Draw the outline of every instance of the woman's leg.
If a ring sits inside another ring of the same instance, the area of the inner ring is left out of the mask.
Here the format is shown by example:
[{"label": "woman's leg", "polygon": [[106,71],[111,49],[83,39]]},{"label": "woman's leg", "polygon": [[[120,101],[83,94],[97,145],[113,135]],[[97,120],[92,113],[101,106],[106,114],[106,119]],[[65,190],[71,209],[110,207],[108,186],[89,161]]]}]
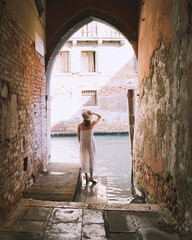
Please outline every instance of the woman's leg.
[{"label": "woman's leg", "polygon": [[93,180],[93,171],[91,171],[90,174],[89,182],[90,181],[93,183],[97,183],[97,182]]},{"label": "woman's leg", "polygon": [[89,180],[88,174],[86,172],[85,175],[86,180]]}]

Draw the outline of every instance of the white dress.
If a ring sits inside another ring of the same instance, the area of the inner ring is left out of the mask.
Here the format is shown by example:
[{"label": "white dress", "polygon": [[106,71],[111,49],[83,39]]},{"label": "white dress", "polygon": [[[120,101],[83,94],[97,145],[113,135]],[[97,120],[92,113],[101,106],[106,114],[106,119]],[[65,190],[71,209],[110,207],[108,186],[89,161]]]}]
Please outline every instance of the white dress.
[{"label": "white dress", "polygon": [[80,155],[81,167],[81,171],[84,173],[89,173],[94,171],[95,170],[96,160],[96,153],[95,142],[93,134],[93,129],[88,129],[90,130],[80,130]]}]

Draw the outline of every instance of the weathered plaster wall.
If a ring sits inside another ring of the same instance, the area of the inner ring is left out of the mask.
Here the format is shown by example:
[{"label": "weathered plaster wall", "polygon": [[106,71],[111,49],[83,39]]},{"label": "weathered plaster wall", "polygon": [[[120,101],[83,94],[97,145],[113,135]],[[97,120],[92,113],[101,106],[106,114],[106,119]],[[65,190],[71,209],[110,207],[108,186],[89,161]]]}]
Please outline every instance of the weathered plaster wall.
[{"label": "weathered plaster wall", "polygon": [[140,13],[139,32],[138,39],[139,37],[138,45],[138,49],[139,53],[138,57],[138,61],[143,63],[139,65],[139,78],[141,86],[141,92],[143,88],[142,81],[144,77],[150,77],[150,60],[155,49],[157,49],[160,45],[160,41],[163,40],[166,47],[170,46],[171,36],[171,32],[170,13],[172,5],[172,0],[166,1],[166,5],[164,0],[154,1],[150,0],[148,1],[142,1],[140,5]]},{"label": "weathered plaster wall", "polygon": [[[5,216],[10,209],[21,197],[23,192],[38,176],[39,172],[46,163],[46,123],[45,86],[44,63],[44,58],[34,50],[34,42],[17,21],[9,6],[0,0],[0,217]],[[35,26],[31,30],[35,34],[36,29]],[[30,5],[28,1],[29,7],[30,10]]]},{"label": "weathered plaster wall", "polygon": [[[135,185],[140,191],[144,193],[147,199],[151,202],[165,203],[170,209],[180,225],[184,229],[190,232],[192,224],[192,162],[191,158],[192,154],[192,134],[191,130],[192,124],[191,90],[192,42],[192,1],[178,1],[174,0],[158,3],[155,1],[148,1],[141,7],[141,15],[139,31],[139,51],[140,87],[140,95],[136,120],[136,129],[134,149],[134,155],[135,163],[134,167]],[[144,40],[144,31],[147,31],[146,40]],[[141,19],[145,16],[145,24]],[[143,61],[145,54],[147,62]],[[148,50],[144,51],[145,47]],[[161,24],[166,22],[168,24]]]},{"label": "weathered plaster wall", "polygon": [[44,10],[41,17],[39,17],[37,9],[34,0],[10,0],[6,0],[6,6],[12,13],[12,15],[25,32],[30,38],[31,40],[35,41],[35,31],[44,41],[44,43],[46,43],[45,36],[45,25],[46,7],[45,0],[41,0]]}]

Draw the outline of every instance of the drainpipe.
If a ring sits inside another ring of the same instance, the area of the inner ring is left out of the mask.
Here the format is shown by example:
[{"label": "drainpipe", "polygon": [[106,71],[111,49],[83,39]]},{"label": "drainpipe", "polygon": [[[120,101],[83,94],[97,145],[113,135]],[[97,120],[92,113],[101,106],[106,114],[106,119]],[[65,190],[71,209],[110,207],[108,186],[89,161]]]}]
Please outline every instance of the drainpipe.
[{"label": "drainpipe", "polygon": [[129,127],[129,131],[130,147],[131,152],[132,166],[131,178],[132,186],[132,192],[134,188],[133,173],[134,162],[133,153],[134,136],[135,120],[135,94],[136,94],[134,89],[129,89],[127,94],[128,100],[128,111]]}]

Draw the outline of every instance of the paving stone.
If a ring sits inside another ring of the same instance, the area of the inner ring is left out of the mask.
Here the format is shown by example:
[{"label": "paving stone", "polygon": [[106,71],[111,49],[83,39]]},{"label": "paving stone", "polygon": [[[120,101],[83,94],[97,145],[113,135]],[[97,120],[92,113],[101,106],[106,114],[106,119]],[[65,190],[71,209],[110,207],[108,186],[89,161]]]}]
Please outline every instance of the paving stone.
[{"label": "paving stone", "polygon": [[97,186],[98,184],[97,199],[97,203],[106,203],[108,202],[107,197],[107,177],[105,176],[98,176],[98,181]]},{"label": "paving stone", "polygon": [[[38,207],[22,206],[18,206],[11,214],[9,218],[11,220],[11,219],[16,219],[21,221],[22,219],[31,220],[44,221],[48,219],[51,211],[52,211],[52,208],[44,207]],[[12,220],[13,221],[15,220]]]},{"label": "paving stone", "polygon": [[49,235],[50,233],[54,233],[63,234],[66,238],[70,238],[74,239],[75,238],[79,238],[81,235],[81,223],[53,223],[49,222],[47,228],[46,234]]},{"label": "paving stone", "polygon": [[24,219],[20,221],[17,220],[13,221],[9,221],[4,225],[3,230],[4,231],[8,231],[13,232],[11,231],[22,232],[34,232],[34,233],[38,232],[40,233],[44,231],[45,229],[45,222],[39,221],[34,221],[24,220]]},{"label": "paving stone", "polygon": [[26,210],[23,216],[24,219],[32,220],[43,221],[48,220],[49,217],[52,210],[52,208],[40,207],[28,207],[28,208],[27,212]]},{"label": "paving stone", "polygon": [[[138,238],[136,233],[114,233],[110,234],[110,235],[108,239],[111,240],[139,240],[139,238]],[[156,240],[155,238],[154,240]]]},{"label": "paving stone", "polygon": [[44,234],[34,233],[29,233],[13,232],[0,232],[0,239],[5,240],[40,240],[42,239],[42,235]]},{"label": "paving stone", "polygon": [[[142,235],[142,240],[179,240],[178,236],[173,228],[164,220],[165,218],[157,207],[150,212],[149,206],[138,206],[139,212],[136,212],[134,205],[131,206],[131,210],[127,210],[125,205],[121,205],[117,204],[113,205],[89,204],[85,205],[74,203],[59,203],[45,202],[39,201],[34,204],[34,200],[27,200],[27,206],[19,205],[6,221],[0,230],[0,239],[7,240],[34,240],[38,239],[38,240],[83,239],[87,239],[100,240],[104,239],[115,240],[122,240],[126,239],[131,240],[139,240]],[[155,207],[150,205],[151,209]],[[186,238],[179,238],[184,240]],[[28,205],[32,203],[34,205]]]},{"label": "paving stone", "polygon": [[43,239],[44,240],[81,240],[81,236],[77,237],[77,236],[70,233],[59,234],[47,233],[46,233]]},{"label": "paving stone", "polygon": [[54,208],[50,218],[51,221],[70,222],[77,222],[82,221],[82,209],[70,209]]},{"label": "paving stone", "polygon": [[108,221],[109,227],[109,231],[112,232],[136,232],[136,228],[135,227],[134,222],[129,212],[119,211],[107,211],[106,217],[106,221]]},{"label": "paving stone", "polygon": [[90,182],[87,183],[84,174],[80,179],[81,185],[78,186],[76,192],[74,200],[76,202],[82,202],[90,204],[97,203],[107,203],[107,178],[104,176],[94,176],[94,178],[97,182],[97,184],[93,184]]},{"label": "paving stone", "polygon": [[157,212],[136,212],[138,213],[134,212],[136,213],[131,213],[132,216],[136,223],[138,227],[143,227],[156,226],[158,226],[156,227],[161,226],[165,223],[161,215]]},{"label": "paving stone", "polygon": [[85,209],[84,211],[83,209],[83,224],[101,223],[104,223],[103,212],[104,211],[98,210],[89,210]]},{"label": "paving stone", "polygon": [[97,240],[106,239],[105,233],[104,224],[85,224],[84,226],[83,224],[82,231],[82,239],[92,239]]},{"label": "paving stone", "polygon": [[179,240],[178,236],[174,234],[172,234],[162,231],[155,227],[152,227],[148,228],[140,228],[139,231],[141,234],[143,238],[143,240]]},{"label": "paving stone", "polygon": [[94,184],[89,182],[88,184],[86,197],[85,202],[86,203],[97,203],[97,198],[98,184]]},{"label": "paving stone", "polygon": [[27,212],[29,208],[28,206],[17,206],[14,210],[10,215],[8,219],[13,219],[11,218],[21,220],[25,214],[26,210]]}]

